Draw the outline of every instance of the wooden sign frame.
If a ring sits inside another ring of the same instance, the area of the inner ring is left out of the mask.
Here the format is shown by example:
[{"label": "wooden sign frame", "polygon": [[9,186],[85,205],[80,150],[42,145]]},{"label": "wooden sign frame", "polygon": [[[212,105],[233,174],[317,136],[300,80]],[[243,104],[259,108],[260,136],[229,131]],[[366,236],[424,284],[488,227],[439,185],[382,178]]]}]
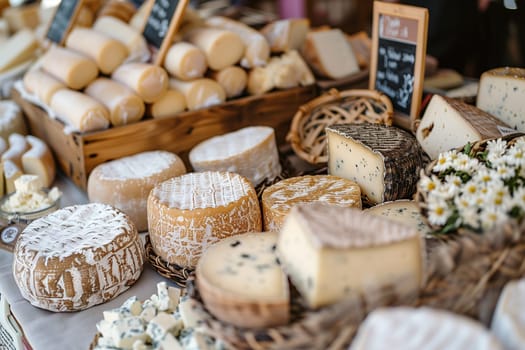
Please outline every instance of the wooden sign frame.
[{"label": "wooden sign frame", "polygon": [[[410,112],[408,115],[400,111],[395,111],[394,118],[394,124],[408,130],[412,130],[413,124],[418,116],[422,98],[425,67],[425,59],[427,43],[428,23],[428,9],[419,7],[389,3],[374,0],[373,15],[372,40],[369,89],[376,89],[376,82],[378,67],[379,41],[380,37],[379,28],[381,16],[386,16],[410,22],[416,21],[417,32],[415,40],[407,40],[406,43],[411,44],[415,44],[415,60],[414,64],[412,97],[410,107]],[[388,40],[398,41],[398,39],[386,38]],[[395,109],[396,104],[394,100],[392,100]]]},{"label": "wooden sign frame", "polygon": [[69,18],[68,25],[65,29],[61,38],[60,42],[56,42],[50,38],[48,36],[50,30],[53,26],[57,14],[60,10],[62,4],[65,3],[67,4],[67,2],[72,0],[64,0],[59,3],[56,9],[50,22],[46,30],[46,39],[56,43],[61,46],[63,45],[77,18],[84,3],[84,0],[76,0],[76,5],[75,9],[73,13]]},{"label": "wooden sign frame", "polygon": [[[158,66],[162,65],[164,59],[168,49],[172,44],[173,38],[179,27],[182,22],[185,10],[189,4],[189,0],[167,0],[170,1],[178,1],[177,6],[170,21],[169,27],[161,45],[156,54],[155,59],[153,63]],[[146,6],[147,6],[146,12],[147,14],[145,22],[141,31],[143,34],[149,22],[150,15],[154,5],[157,0],[149,0]]]}]

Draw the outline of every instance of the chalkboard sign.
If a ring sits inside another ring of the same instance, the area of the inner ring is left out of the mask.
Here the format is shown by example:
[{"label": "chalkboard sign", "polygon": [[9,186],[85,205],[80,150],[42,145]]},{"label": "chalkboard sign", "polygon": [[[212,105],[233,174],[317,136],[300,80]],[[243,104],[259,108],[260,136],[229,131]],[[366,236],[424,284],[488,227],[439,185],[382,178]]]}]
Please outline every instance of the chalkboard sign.
[{"label": "chalkboard sign", "polygon": [[189,0],[150,0],[147,19],[143,32],[144,37],[149,44],[158,50],[155,63],[159,65],[161,64],[168,48],[171,44],[173,36],[178,28],[183,17],[184,12],[188,4]]},{"label": "chalkboard sign", "polygon": [[56,10],[52,20],[47,31],[46,37],[50,40],[60,45],[64,42],[80,10],[83,0],[62,0],[58,6]]},{"label": "chalkboard sign", "polygon": [[422,8],[374,1],[374,10],[372,48],[370,80],[369,84],[371,89],[379,90],[388,96],[391,100],[395,110],[394,124],[410,130],[413,120],[417,117],[422,97],[428,21],[428,9]]}]

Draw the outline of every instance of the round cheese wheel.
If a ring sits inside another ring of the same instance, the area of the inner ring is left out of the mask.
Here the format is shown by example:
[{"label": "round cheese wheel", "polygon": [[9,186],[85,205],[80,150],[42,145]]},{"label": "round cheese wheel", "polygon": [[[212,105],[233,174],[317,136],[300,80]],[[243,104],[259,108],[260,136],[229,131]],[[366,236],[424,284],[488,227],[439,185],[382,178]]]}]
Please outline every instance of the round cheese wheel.
[{"label": "round cheese wheel", "polygon": [[329,175],[317,175],[315,176],[306,176],[294,177],[283,180],[265,189],[262,195],[262,206],[265,230],[270,231],[279,231],[283,225],[285,219],[291,208],[297,204],[302,203],[318,202],[336,205],[346,207],[352,207],[361,209],[362,205],[361,200],[361,193],[359,185],[352,181],[338,177]]},{"label": "round cheese wheel", "polygon": [[240,233],[261,231],[261,217],[260,208],[256,193],[250,182],[242,176],[234,173],[224,172],[203,172],[201,173],[191,173],[170,179],[158,185],[150,192],[147,209],[149,233],[154,250],[161,258],[170,263],[174,263],[184,267],[194,267],[203,252],[207,247],[223,238]]},{"label": "round cheese wheel", "polygon": [[88,196],[90,201],[108,204],[126,213],[134,223],[139,231],[146,231],[148,227],[147,222],[147,200],[149,193],[154,186],[170,178],[184,174],[186,170],[184,163],[177,155],[166,151],[148,151],[100,164],[94,168],[89,177],[87,187]]},{"label": "round cheese wheel", "polygon": [[26,227],[20,235],[14,250],[13,275],[23,297],[34,306],[56,312],[82,310],[112,299],[126,290],[139,278],[143,267],[144,249],[137,232],[136,228],[127,215],[107,205],[97,203],[66,207],[34,221]]}]

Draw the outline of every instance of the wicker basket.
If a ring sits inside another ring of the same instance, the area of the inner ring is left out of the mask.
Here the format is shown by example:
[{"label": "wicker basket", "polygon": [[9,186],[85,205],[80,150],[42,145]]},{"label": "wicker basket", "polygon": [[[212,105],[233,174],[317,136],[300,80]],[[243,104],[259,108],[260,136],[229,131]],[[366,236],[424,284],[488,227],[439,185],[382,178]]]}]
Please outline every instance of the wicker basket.
[{"label": "wicker basket", "polygon": [[386,95],[374,90],[362,90],[358,89],[341,91],[332,88],[329,92],[301,106],[293,118],[287,140],[296,154],[301,158],[312,164],[322,164],[327,162],[326,140],[325,127],[339,123],[361,123],[365,122],[392,125],[393,117],[393,107],[391,101]]}]

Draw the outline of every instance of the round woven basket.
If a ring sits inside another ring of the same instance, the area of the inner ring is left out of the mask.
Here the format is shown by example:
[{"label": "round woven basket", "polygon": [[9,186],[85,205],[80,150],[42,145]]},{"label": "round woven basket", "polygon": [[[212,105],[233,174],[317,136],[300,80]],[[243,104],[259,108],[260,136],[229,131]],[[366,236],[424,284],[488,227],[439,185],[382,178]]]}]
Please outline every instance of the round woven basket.
[{"label": "round woven basket", "polygon": [[300,158],[312,164],[321,164],[326,163],[328,159],[326,147],[326,140],[325,127],[336,124],[347,123],[365,123],[363,122],[382,124],[390,126],[393,120],[393,107],[391,101],[386,95],[374,90],[357,89],[341,91],[333,89],[301,106],[293,118],[290,129],[286,139],[290,143],[293,150]]}]

